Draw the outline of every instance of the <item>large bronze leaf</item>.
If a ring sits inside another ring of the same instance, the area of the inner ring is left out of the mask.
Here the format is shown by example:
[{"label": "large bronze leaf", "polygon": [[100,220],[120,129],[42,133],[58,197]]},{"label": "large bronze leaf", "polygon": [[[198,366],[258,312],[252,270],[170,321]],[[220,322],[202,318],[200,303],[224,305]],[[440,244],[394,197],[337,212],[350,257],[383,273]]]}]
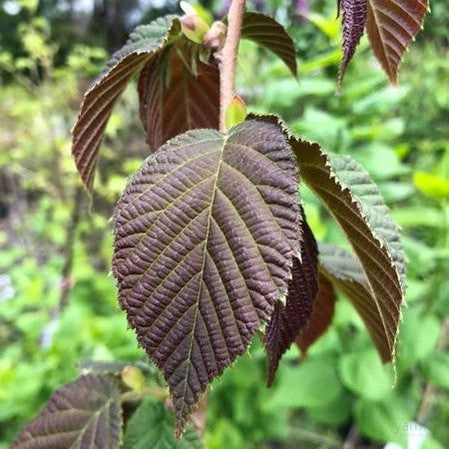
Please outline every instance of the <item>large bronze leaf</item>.
[{"label": "large bronze leaf", "polygon": [[297,76],[297,71],[296,52],[293,40],[285,30],[283,26],[270,17],[256,12],[246,12],[243,17],[241,33],[241,37],[253,41],[259,45],[266,48],[271,51],[277,56],[282,59],[295,77]]},{"label": "large bronze leaf", "polygon": [[109,377],[97,375],[85,375],[72,383],[62,387],[54,392],[47,405],[35,419],[24,428],[12,445],[11,449],[115,449],[119,447],[121,441],[122,427],[122,416],[119,391],[116,380]]},{"label": "large bronze leaf", "polygon": [[302,178],[318,195],[344,231],[358,258],[366,277],[371,295],[366,300],[374,303],[373,307],[359,310],[366,322],[368,311],[376,314],[381,327],[375,330],[381,334],[384,341],[377,344],[383,361],[394,359],[395,344],[405,290],[405,267],[404,252],[401,244],[399,231],[392,219],[389,211],[382,199],[377,188],[363,168],[349,157],[329,156],[316,144],[291,138],[291,144],[295,151],[299,164]]},{"label": "large bronze leaf", "polygon": [[172,46],[154,60],[150,60],[141,72],[138,87],[141,119],[147,134],[147,138],[150,148],[154,150],[171,138],[190,129],[203,128],[210,128],[217,129],[219,124],[219,72],[217,67],[201,62],[191,44],[181,40],[176,46]]},{"label": "large bronze leaf", "polygon": [[422,26],[424,18],[428,10],[428,0],[367,0],[368,7],[366,29],[367,27],[368,36],[374,53],[393,84],[397,83],[398,68],[403,55],[408,46]]},{"label": "large bronze leaf", "polygon": [[[295,341],[305,357],[309,348],[309,347],[324,334],[332,322],[334,315],[336,296],[332,283],[324,276],[322,272],[318,272],[318,291],[313,304],[313,311],[307,324],[300,332]],[[321,244],[320,246],[320,262],[321,260]]]},{"label": "large bronze leaf", "polygon": [[133,75],[139,71],[147,61],[162,49],[173,38],[180,32],[180,25],[178,20],[174,15],[158,19],[148,25],[137,27],[124,47],[115,53],[108,62],[105,69],[85,94],[80,113],[72,132],[73,136],[72,153],[74,155],[77,167],[83,181],[87,188],[92,188],[97,157],[104,130],[113,107]]},{"label": "large bronze leaf", "polygon": [[281,357],[293,343],[300,332],[307,324],[311,316],[318,288],[317,279],[317,259],[318,251],[315,239],[302,211],[301,238],[301,245],[299,257],[294,258],[292,270],[292,278],[289,283],[285,306],[281,301],[276,302],[274,312],[265,332],[265,342],[268,358],[268,386],[272,386]]},{"label": "large bronze leaf", "polygon": [[135,329],[140,343],[163,373],[169,385],[175,408],[177,432],[181,434],[188,416],[211,380],[220,374],[240,354],[245,351],[255,331],[270,318],[276,301],[286,293],[293,256],[298,251],[299,216],[297,171],[292,152],[278,124],[251,120],[231,129],[227,136],[213,130],[193,130],[174,138],[151,155],[128,185],[114,212],[115,251],[113,261],[113,270],[119,286],[120,303],[127,313],[130,325]]}]

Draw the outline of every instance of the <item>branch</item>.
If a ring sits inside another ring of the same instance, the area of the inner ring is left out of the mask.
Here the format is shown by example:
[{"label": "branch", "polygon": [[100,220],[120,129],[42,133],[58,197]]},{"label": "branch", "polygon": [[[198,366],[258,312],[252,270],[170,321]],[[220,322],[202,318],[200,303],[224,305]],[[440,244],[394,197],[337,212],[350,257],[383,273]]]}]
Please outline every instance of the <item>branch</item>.
[{"label": "branch", "polygon": [[355,449],[358,447],[357,445],[360,439],[360,435],[356,426],[354,424],[350,429],[346,437],[343,447],[343,449]]},{"label": "branch", "polygon": [[220,132],[226,132],[225,117],[226,111],[234,95],[236,66],[244,10],[245,0],[232,0],[228,15],[228,25],[226,41],[219,57],[220,63]]}]

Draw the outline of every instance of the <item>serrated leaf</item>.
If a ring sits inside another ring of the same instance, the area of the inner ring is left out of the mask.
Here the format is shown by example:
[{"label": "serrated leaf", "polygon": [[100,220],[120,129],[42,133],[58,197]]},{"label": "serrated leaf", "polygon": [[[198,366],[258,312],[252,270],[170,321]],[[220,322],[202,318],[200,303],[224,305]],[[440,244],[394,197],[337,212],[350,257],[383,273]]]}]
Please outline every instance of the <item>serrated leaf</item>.
[{"label": "serrated leaf", "polygon": [[341,84],[347,67],[355,53],[357,47],[364,32],[367,15],[367,0],[340,0],[339,5],[340,11],[342,15],[343,33],[343,53],[339,71],[338,80],[340,86]]},{"label": "serrated leaf", "polygon": [[397,83],[398,68],[404,53],[408,46],[422,26],[424,18],[428,10],[428,0],[409,0],[405,1],[397,0],[367,0],[368,8],[366,26],[369,40],[374,54],[377,58],[393,84]]},{"label": "serrated leaf", "polygon": [[184,41],[180,41],[177,45],[170,48],[154,60],[150,60],[142,71],[139,79],[138,88],[140,107],[140,116],[147,135],[147,140],[151,149],[155,150],[169,139],[190,129],[203,128],[212,128],[217,129],[219,124],[219,72],[217,67],[201,62],[196,51]]},{"label": "serrated leaf", "polygon": [[120,303],[127,313],[129,323],[136,331],[139,341],[166,377],[174,401],[176,423],[179,435],[199,397],[213,378],[219,375],[240,354],[245,351],[254,333],[272,314],[274,303],[286,292],[293,257],[298,247],[299,218],[297,169],[291,151],[279,124],[250,120],[230,130],[228,136],[213,130],[194,130],[172,139],[149,158],[128,185],[114,212],[115,251],[112,267],[119,286]]},{"label": "serrated leaf", "polygon": [[119,392],[117,382],[113,378],[99,375],[87,375],[81,377],[74,382],[60,388],[54,392],[47,405],[33,421],[26,425],[12,445],[10,449],[114,449],[119,447],[121,441],[122,427],[122,416]]},{"label": "serrated leaf", "polygon": [[363,168],[349,157],[335,156],[328,155],[316,144],[291,138],[291,143],[297,157],[303,179],[321,199],[344,231],[360,262],[362,271],[366,276],[366,287],[368,295],[363,296],[354,304],[369,328],[383,361],[394,360],[395,345],[405,291],[405,258],[398,229],[391,217],[388,209],[381,197],[377,188]]},{"label": "serrated leaf", "polygon": [[301,239],[301,247],[299,256],[294,258],[292,269],[292,278],[289,283],[285,306],[281,301],[276,302],[273,314],[266,330],[265,338],[268,360],[268,377],[267,382],[268,386],[272,385],[281,358],[294,341],[302,329],[306,326],[311,316],[318,288],[317,277],[317,256],[318,250],[316,241],[302,210]]},{"label": "serrated leaf", "polygon": [[334,314],[336,297],[334,289],[332,285],[323,274],[318,273],[318,290],[315,299],[311,316],[306,328],[302,329],[296,339],[296,343],[305,357],[310,346],[324,334],[332,322]]},{"label": "serrated leaf", "polygon": [[127,425],[124,438],[123,449],[201,449],[204,447],[197,432],[189,426],[181,440],[175,440],[173,433],[173,416],[162,403],[156,403],[151,400],[145,400],[133,414]]},{"label": "serrated leaf", "polygon": [[285,30],[284,27],[272,18],[263,14],[252,12],[245,12],[243,18],[241,33],[241,37],[252,41],[263,47],[267,48],[282,60],[287,66],[295,77],[297,76],[297,71],[296,52],[293,40]]},{"label": "serrated leaf", "polygon": [[384,362],[391,360],[391,351],[384,325],[376,300],[373,295],[366,277],[359,262],[355,257],[343,250],[332,245],[320,244],[319,250],[320,254],[320,270],[327,279],[340,290],[344,293],[347,298],[353,305],[363,320],[380,355]]},{"label": "serrated leaf", "polygon": [[116,52],[108,62],[105,69],[85,94],[79,115],[73,130],[72,153],[75,158],[76,165],[83,181],[87,188],[91,189],[93,185],[94,175],[98,152],[105,128],[113,107],[124,90],[132,76],[138,72],[150,58],[156,54],[175,36],[180,32],[179,20],[174,16],[166,16],[150,23],[151,24],[137,27],[131,35],[126,45]]}]

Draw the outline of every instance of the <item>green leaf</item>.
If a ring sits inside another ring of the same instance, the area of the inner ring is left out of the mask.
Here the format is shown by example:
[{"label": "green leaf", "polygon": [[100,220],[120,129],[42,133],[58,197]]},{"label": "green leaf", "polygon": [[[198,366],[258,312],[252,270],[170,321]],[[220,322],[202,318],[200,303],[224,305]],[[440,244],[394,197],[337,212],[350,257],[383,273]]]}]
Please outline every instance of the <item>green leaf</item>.
[{"label": "green leaf", "polygon": [[92,189],[98,151],[108,119],[114,106],[130,80],[144,65],[148,60],[154,56],[168,44],[170,40],[181,33],[179,21],[174,15],[157,19],[148,25],[139,26],[134,30],[126,44],[111,57],[104,70],[85,94],[79,115],[73,130],[72,153],[75,158],[76,165],[83,181],[88,189]]},{"label": "green leaf", "polygon": [[440,331],[440,324],[437,318],[432,315],[427,314],[423,314],[419,307],[407,309],[401,329],[398,351],[398,365],[401,372],[406,372],[419,361],[423,360],[432,353],[436,346]]},{"label": "green leaf", "polygon": [[292,408],[302,407],[309,408],[324,407],[331,403],[339,397],[343,390],[335,369],[335,363],[337,362],[328,356],[325,357],[310,359],[302,363],[297,367],[289,367],[280,372],[279,379],[272,396],[266,405],[267,409],[274,410],[287,407]]},{"label": "green leaf", "polygon": [[300,221],[297,170],[293,154],[278,123],[250,120],[234,128],[226,135],[214,130],[193,130],[174,138],[149,157],[128,185],[114,212],[115,251],[113,261],[114,274],[118,282],[120,303],[127,313],[129,323],[136,331],[140,343],[163,373],[169,385],[174,403],[177,429],[180,433],[201,392],[239,355],[245,351],[255,331],[270,319],[275,304],[286,292],[291,273],[292,259],[299,249],[298,237]]},{"label": "green leaf", "polygon": [[432,198],[437,199],[444,199],[449,198],[449,180],[441,177],[435,174],[422,172],[418,171],[413,174],[413,181],[415,186],[419,190],[424,194]]},{"label": "green leaf", "polygon": [[422,369],[424,374],[427,379],[437,386],[449,390],[449,353],[434,352],[422,363]]},{"label": "green leaf", "polygon": [[398,443],[403,447],[407,447],[407,426],[409,418],[401,403],[401,400],[393,395],[386,400],[379,402],[362,399],[357,402],[354,409],[355,417],[355,421],[361,433],[365,436],[373,440],[385,443],[390,442]]},{"label": "green leaf", "polygon": [[[378,190],[364,169],[351,158],[327,155],[317,144],[291,138],[290,141],[298,160],[302,178],[320,198],[343,230],[360,262],[361,268],[366,277],[357,279],[358,285],[364,285],[363,291],[359,289],[363,296],[350,298],[367,325],[375,342],[383,361],[393,361],[398,328],[405,291],[405,266],[404,253],[400,240],[399,230],[391,218],[389,210],[381,198]],[[355,267],[351,264],[351,273]]]},{"label": "green leaf", "polygon": [[324,424],[328,424],[334,426],[340,426],[350,420],[351,416],[351,403],[350,396],[343,391],[336,399],[322,407],[311,407],[307,408],[307,413],[310,418]]},{"label": "green leaf", "polygon": [[295,46],[291,37],[285,30],[283,26],[270,17],[263,14],[252,12],[245,12],[243,18],[241,33],[241,37],[252,41],[261,46],[266,48],[271,51],[277,56],[282,59],[295,77],[297,76],[297,67]]},{"label": "green leaf", "polygon": [[331,150],[336,151],[345,146],[349,138],[347,120],[316,108],[312,106],[306,106],[303,116],[299,121],[293,123],[292,128],[295,133],[308,139],[315,140]]},{"label": "green leaf", "polygon": [[407,174],[410,170],[403,164],[402,164],[393,149],[380,143],[365,145],[357,149],[354,153],[353,157],[358,162],[366,169],[375,180],[387,180],[402,175]]},{"label": "green leaf", "polygon": [[121,441],[122,427],[122,415],[118,385],[116,381],[110,377],[95,375],[85,375],[74,382],[60,388],[54,392],[47,405],[35,419],[24,428],[12,445],[10,449],[66,449],[70,448],[85,449],[114,449],[119,447]]},{"label": "green leaf", "polygon": [[197,432],[189,426],[186,431],[182,439],[176,440],[173,433],[173,414],[169,412],[164,404],[158,403],[147,399],[141,403],[130,419],[127,425],[122,449],[203,449],[203,444]]},{"label": "green leaf", "polygon": [[393,376],[391,370],[381,364],[379,357],[374,350],[367,350],[354,353],[344,354],[339,361],[339,372],[341,380],[345,386],[358,395],[367,399],[381,399],[391,392],[393,381]]},{"label": "green leaf", "polygon": [[217,129],[219,124],[219,75],[218,68],[200,61],[197,47],[184,41],[180,40],[149,61],[142,70],[139,79],[138,90],[140,109],[140,117],[147,135],[147,141],[151,149],[155,150],[169,139],[190,129],[203,128],[212,128]]},{"label": "green leaf", "polygon": [[392,210],[393,217],[398,224],[403,227],[419,227],[424,226],[434,228],[441,228],[445,227],[444,213],[439,209],[435,207],[430,207],[422,205],[416,206],[402,207]]}]

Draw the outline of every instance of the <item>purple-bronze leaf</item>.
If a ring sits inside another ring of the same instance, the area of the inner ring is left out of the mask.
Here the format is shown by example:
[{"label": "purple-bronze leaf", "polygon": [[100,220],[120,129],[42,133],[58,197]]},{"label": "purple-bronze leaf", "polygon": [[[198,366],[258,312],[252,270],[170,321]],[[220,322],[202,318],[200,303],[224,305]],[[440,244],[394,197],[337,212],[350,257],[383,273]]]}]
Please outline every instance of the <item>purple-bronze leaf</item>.
[{"label": "purple-bronze leaf", "polygon": [[348,156],[330,155],[323,151],[318,144],[291,138],[290,142],[296,154],[301,173],[301,179],[318,195],[344,232],[358,259],[360,268],[365,276],[365,281],[369,295],[364,295],[358,310],[364,320],[369,320],[377,326],[375,330],[371,325],[370,332],[376,332],[375,342],[383,361],[394,360],[398,330],[405,293],[405,255],[400,239],[400,232],[378,190],[367,172],[356,162]]},{"label": "purple-bronze leaf", "polygon": [[295,46],[293,40],[281,24],[272,18],[263,14],[252,12],[245,12],[242,23],[241,37],[252,41],[261,46],[271,51],[283,61],[295,77],[297,76],[297,67]]},{"label": "purple-bronze leaf", "polygon": [[280,300],[275,305],[274,312],[265,332],[265,342],[268,358],[268,386],[272,385],[281,358],[297,337],[300,332],[307,324],[312,313],[314,302],[318,287],[317,280],[317,244],[302,212],[301,240],[300,256],[294,258],[292,270],[292,278],[289,283],[285,306]]},{"label": "purple-bronze leaf", "polygon": [[286,293],[293,257],[298,251],[299,217],[297,168],[292,152],[279,125],[250,119],[224,135],[214,130],[193,130],[172,139],[150,156],[128,185],[114,212],[115,251],[113,261],[113,271],[118,282],[120,303],[127,313],[129,323],[135,329],[140,343],[163,373],[168,383],[174,404],[177,435],[181,435],[188,417],[212,379],[220,374],[237,356],[245,351],[255,331],[268,321],[279,298]]},{"label": "purple-bronze leaf", "polygon": [[341,85],[347,67],[355,53],[357,47],[363,34],[367,16],[367,0],[341,0],[339,3],[339,8],[342,14],[343,34],[343,52],[342,59],[339,71],[338,82]]},{"label": "purple-bronze leaf", "polygon": [[[169,139],[190,129],[203,128],[212,128],[217,129],[219,124],[219,72],[217,67],[201,62],[197,54],[188,54],[192,49],[192,45],[181,39],[177,44],[170,47],[155,60],[150,60],[142,71],[139,80],[138,88],[140,107],[140,116],[147,135],[147,140],[151,150],[155,150]],[[188,67],[192,58],[196,70]]]},{"label": "purple-bronze leaf", "polygon": [[113,108],[122,93],[133,75],[139,71],[149,59],[153,57],[167,45],[168,41],[180,33],[180,27],[179,20],[174,16],[168,16],[159,19],[147,25],[137,27],[131,34],[127,43],[111,57],[104,70],[86,93],[81,108],[77,121],[72,131],[72,153],[75,159],[76,165],[83,182],[88,189],[92,189],[98,152],[105,128]]},{"label": "purple-bronze leaf", "polygon": [[318,291],[313,306],[313,311],[307,324],[300,332],[296,339],[297,344],[302,353],[303,357],[306,357],[309,347],[325,333],[332,321],[334,314],[336,295],[332,284],[320,271],[318,274]]},{"label": "purple-bronze leaf", "polygon": [[393,84],[396,86],[399,66],[405,51],[423,25],[424,19],[429,7],[429,0],[368,0],[368,12],[366,25],[368,37],[374,54],[381,64],[384,70]]},{"label": "purple-bronze leaf", "polygon": [[117,381],[111,377],[96,375],[86,375],[67,385],[60,388],[54,392],[46,406],[35,419],[25,426],[12,445],[10,449],[116,449],[120,446],[122,431],[122,415],[119,390]]}]

